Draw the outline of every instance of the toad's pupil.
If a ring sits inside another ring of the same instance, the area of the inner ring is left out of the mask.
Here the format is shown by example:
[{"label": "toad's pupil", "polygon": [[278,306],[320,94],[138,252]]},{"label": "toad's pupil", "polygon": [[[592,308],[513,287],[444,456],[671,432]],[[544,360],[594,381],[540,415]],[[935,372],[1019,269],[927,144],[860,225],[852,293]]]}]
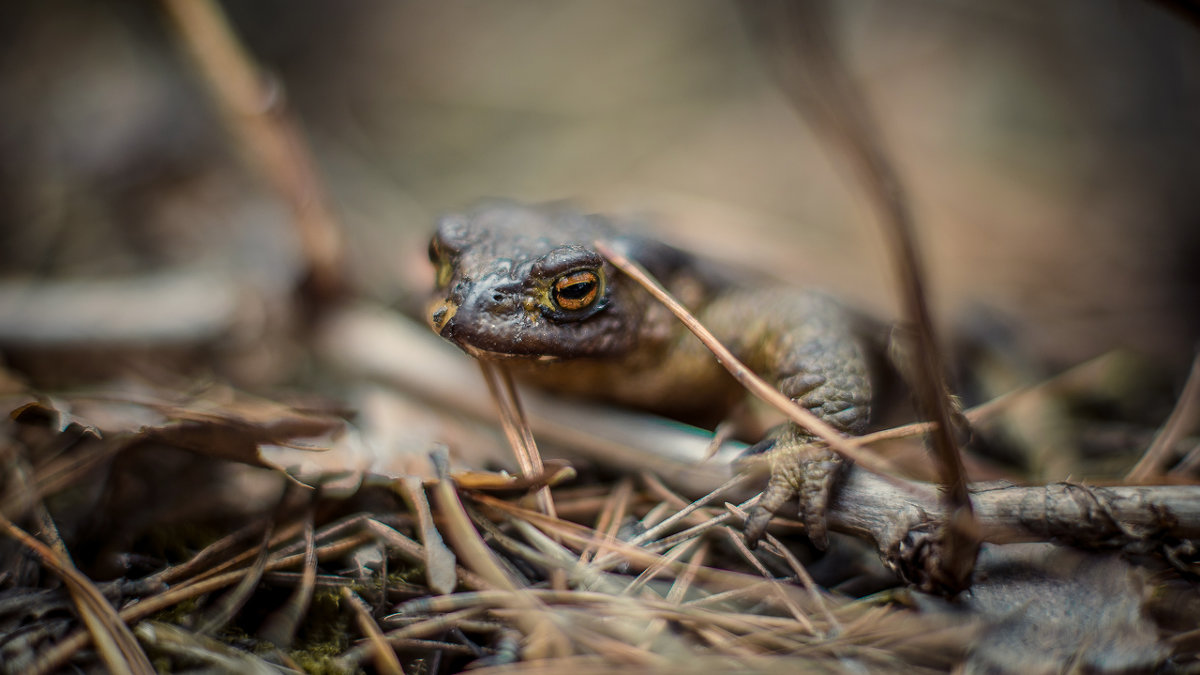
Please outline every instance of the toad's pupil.
[{"label": "toad's pupil", "polygon": [[594,291],[596,283],[593,281],[575,283],[561,288],[558,291],[560,297],[569,300],[582,300]]}]

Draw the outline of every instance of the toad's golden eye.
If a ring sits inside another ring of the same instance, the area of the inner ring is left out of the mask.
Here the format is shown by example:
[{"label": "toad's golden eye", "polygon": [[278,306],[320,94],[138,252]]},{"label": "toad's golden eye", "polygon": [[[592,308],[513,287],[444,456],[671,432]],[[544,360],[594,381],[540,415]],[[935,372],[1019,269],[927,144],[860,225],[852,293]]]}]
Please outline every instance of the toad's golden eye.
[{"label": "toad's golden eye", "polygon": [[572,311],[583,309],[592,305],[598,298],[600,286],[600,281],[597,273],[592,270],[581,270],[565,274],[554,281],[552,288],[552,296],[556,305],[563,310]]}]

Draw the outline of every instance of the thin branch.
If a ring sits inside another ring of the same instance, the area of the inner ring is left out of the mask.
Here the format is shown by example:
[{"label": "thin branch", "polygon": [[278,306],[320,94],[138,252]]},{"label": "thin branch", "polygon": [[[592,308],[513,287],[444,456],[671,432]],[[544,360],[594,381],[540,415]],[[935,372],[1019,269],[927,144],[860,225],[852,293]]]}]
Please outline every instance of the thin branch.
[{"label": "thin branch", "polygon": [[[1033,487],[1013,486],[972,488],[972,499],[978,516],[981,540],[996,543],[1027,541],[1053,541],[1087,547],[1117,547],[1149,541],[1192,540],[1200,538],[1200,489],[1194,486],[1095,486],[1065,482]],[[914,498],[911,491],[901,491],[869,471],[851,470],[831,502],[828,514],[831,529],[874,540],[881,551],[944,517],[944,506],[939,503],[935,486],[926,484],[921,498]]]}]

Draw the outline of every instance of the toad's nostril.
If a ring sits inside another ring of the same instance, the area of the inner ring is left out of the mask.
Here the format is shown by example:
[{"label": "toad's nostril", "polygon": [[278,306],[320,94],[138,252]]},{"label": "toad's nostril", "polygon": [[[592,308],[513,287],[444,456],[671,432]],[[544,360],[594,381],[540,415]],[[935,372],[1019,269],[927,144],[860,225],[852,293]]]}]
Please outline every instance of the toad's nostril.
[{"label": "toad's nostril", "polygon": [[441,333],[447,329],[448,325],[456,313],[458,308],[456,304],[448,300],[435,302],[429,307],[427,316],[431,326],[436,332]]}]

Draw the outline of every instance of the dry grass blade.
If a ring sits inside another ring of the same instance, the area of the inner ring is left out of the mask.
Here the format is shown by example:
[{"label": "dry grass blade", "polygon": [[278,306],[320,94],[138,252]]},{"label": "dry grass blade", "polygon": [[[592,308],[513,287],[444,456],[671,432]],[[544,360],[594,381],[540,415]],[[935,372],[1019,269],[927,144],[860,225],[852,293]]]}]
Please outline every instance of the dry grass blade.
[{"label": "dry grass blade", "polygon": [[1126,480],[1135,483],[1141,483],[1161,473],[1170,452],[1188,432],[1194,428],[1200,415],[1200,353],[1194,360],[1185,386],[1175,406],[1163,426],[1155,436],[1150,446],[1139,461],[1127,474]]},{"label": "dry grass blade", "polygon": [[700,545],[690,558],[684,571],[675,580],[665,597],[668,603],[681,604],[690,589],[696,581],[698,571],[704,564],[709,554],[709,544],[705,541],[701,541]]},{"label": "dry grass blade", "polygon": [[[526,594],[548,605],[588,608],[603,606],[627,607],[634,605],[652,610],[660,616],[672,620],[706,617],[715,623],[734,630],[788,628],[795,626],[794,618],[705,609],[705,603],[685,603],[679,606],[665,601],[643,598],[636,599],[619,597],[606,593],[590,591],[564,591],[531,588],[526,590]],[[461,593],[433,598],[424,598],[403,603],[397,607],[397,616],[428,614],[439,614],[462,611],[468,608],[504,608],[509,601],[509,592],[492,590],[488,591]],[[740,575],[750,583],[738,592],[750,589],[756,592],[767,586],[761,578]],[[730,596],[724,595],[722,601],[728,600]]]},{"label": "dry grass blade", "polygon": [[61,561],[67,564],[74,565],[70,553],[52,516],[43,503],[39,501],[34,506],[34,514],[42,539]]},{"label": "dry grass blade", "polygon": [[[498,545],[504,547],[510,555],[520,558],[534,565],[552,571],[569,572],[571,581],[577,585],[591,588],[598,583],[613,583],[605,578],[594,565],[582,563],[574,552],[547,533],[524,520],[513,518],[510,523],[516,532],[527,542],[528,546],[506,535],[497,528],[489,532],[490,536],[494,537]],[[607,588],[615,588],[611,585]]]},{"label": "dry grass blade", "polygon": [[286,648],[291,645],[298,627],[303,620],[311,602],[316,576],[317,556],[311,510],[304,526],[304,543],[303,566],[301,581],[296,587],[286,603],[268,617],[260,631],[260,635],[266,640],[278,646]]},{"label": "dry grass blade", "polygon": [[[627,645],[629,641],[620,639],[613,643],[614,636],[602,631],[595,633],[581,630],[576,619],[570,619],[571,637],[584,647],[600,650],[616,662],[640,663],[651,655],[643,650],[650,649],[655,654],[661,653],[662,644],[653,645],[655,635],[664,640],[675,641],[679,636],[662,634],[656,627],[660,618],[679,622],[678,608],[661,617],[655,612],[666,612],[665,607],[677,607],[682,587],[696,580],[719,583],[737,578],[739,586],[754,582],[760,590],[769,587],[741,575],[724,578],[721,571],[706,569],[697,558],[685,563],[680,562],[681,554],[690,543],[684,544],[665,556],[648,555],[642,548],[614,541],[619,552],[629,551],[629,563],[645,570],[625,593],[617,595],[607,592],[578,592],[530,591],[547,603],[593,603],[599,605],[595,611],[586,613],[588,617],[617,613],[627,617],[623,622],[635,621],[646,626],[634,641],[642,648],[630,651],[627,646],[615,651],[617,644]],[[540,538],[527,528],[528,519],[535,520],[546,529],[561,528],[557,533],[562,540],[581,547],[590,545],[595,539],[579,527],[552,520],[534,511],[512,509],[512,519],[525,538],[553,555],[553,542],[548,538]],[[424,601],[407,604],[400,611],[407,613],[450,611],[482,601],[491,594],[458,594],[439,601]],[[687,580],[674,586],[674,599],[661,601],[651,593],[638,593],[636,598],[627,597],[644,585],[645,581],[665,572],[678,579],[683,575]],[[800,599],[791,589],[776,583],[774,604],[789,605],[803,616]],[[572,557],[532,558],[525,554],[526,559],[538,566],[570,565],[578,562]],[[793,619],[780,634],[792,636],[817,632],[811,623],[806,627]],[[606,588],[604,579],[577,569],[575,579],[594,579],[601,583],[587,583],[591,588]],[[703,623],[713,620],[706,612],[689,617],[689,621]],[[488,503],[504,509],[504,503],[488,497]],[[775,644],[773,648],[796,647],[790,640],[785,644]],[[623,595],[631,605],[617,604]],[[735,637],[730,643],[734,649],[741,639]],[[757,628],[747,629],[743,633],[753,633]],[[511,553],[521,555],[519,551],[509,548]],[[703,588],[698,593],[707,593],[709,589]],[[497,597],[487,603],[500,602]]]},{"label": "dry grass blade", "polygon": [[[484,611],[482,607],[472,607],[454,612],[440,614],[428,619],[417,619],[408,625],[387,632],[382,635],[387,644],[395,646],[399,642],[443,633],[456,627]],[[347,670],[354,670],[364,660],[371,657],[378,647],[374,641],[357,645],[338,657],[338,663],[344,665]],[[385,617],[385,621],[391,621],[394,616]]]},{"label": "dry grass blade", "polygon": [[665,657],[632,644],[623,636],[615,638],[598,631],[583,629],[574,629],[571,636],[582,646],[601,655],[614,667],[623,670],[630,668],[648,668],[659,671],[671,665],[671,661]]},{"label": "dry grass blade", "polygon": [[137,675],[151,675],[156,672],[130,631],[114,609],[94,585],[65,558],[0,515],[0,527],[10,536],[34,553],[42,563],[49,568],[65,582],[83,620],[106,666],[111,673]]},{"label": "dry grass blade", "polygon": [[[499,409],[502,426],[506,436],[513,450],[523,475],[528,478],[539,475],[544,471],[543,464],[510,373],[498,363],[482,360],[478,360],[479,364],[490,393]],[[537,493],[538,502],[543,512],[553,517],[556,513],[549,488],[544,486]]]},{"label": "dry grass blade", "polygon": [[[835,633],[841,631],[842,627],[832,612],[811,576],[797,557],[772,534],[766,532],[765,540],[774,552],[782,557],[800,580],[801,584],[809,593],[814,607],[820,610]],[[727,504],[727,509],[745,521],[746,515],[744,510],[735,506]]]},{"label": "dry grass blade", "polygon": [[[723,525],[735,517],[730,513],[724,512],[703,520],[690,527],[658,540],[644,545],[645,550],[652,552],[660,552],[668,549],[682,542],[699,536],[705,532],[716,527]],[[741,506],[748,506],[756,501],[756,499],[747,502]]]},{"label": "dry grass blade", "polygon": [[232,620],[249,599],[262,577],[269,558],[269,545],[273,528],[268,527],[264,534],[258,553],[251,567],[246,571],[243,579],[227,594],[196,624],[195,632],[201,634],[209,634],[222,628]]},{"label": "dry grass blade", "polygon": [[1169,473],[1174,476],[1181,476],[1193,474],[1200,468],[1200,443],[1196,443],[1191,448]]},{"label": "dry grass blade", "polygon": [[667,570],[699,543],[699,539],[692,539],[682,542],[670,549],[649,565],[621,591],[620,595],[632,596],[641,591],[643,587],[661,573]]},{"label": "dry grass blade", "polygon": [[444,467],[439,467],[441,476],[434,489],[435,503],[445,527],[445,532],[460,560],[493,587],[507,591],[508,600],[517,610],[517,620],[526,636],[527,642],[526,652],[531,659],[562,656],[571,653],[571,642],[549,619],[538,602],[510,576],[474,528],[451,482],[445,475]]},{"label": "dry grass blade", "polygon": [[416,515],[418,528],[424,547],[424,563],[426,571],[426,579],[429,586],[435,593],[449,593],[453,591],[457,580],[456,570],[457,560],[454,554],[445,544],[437,529],[420,479],[414,476],[407,476],[400,479],[398,483],[406,502]]},{"label": "dry grass blade", "polygon": [[[485,496],[479,496],[479,501],[519,519],[551,532],[567,545],[581,549],[595,539],[595,532],[576,524],[548,518],[538,512],[525,509]],[[662,557],[645,547],[633,545],[620,540],[611,542],[613,552],[605,558],[604,565],[598,560],[590,566],[601,571],[625,562],[635,569],[644,569],[655,564]],[[742,591],[747,588],[764,589],[763,582],[759,577],[718,568],[704,567],[695,570],[696,577],[713,589],[720,590],[735,589]],[[808,599],[801,588],[786,587],[779,589],[789,598],[789,602],[807,603]],[[685,572],[687,566],[676,561],[667,564],[666,568],[677,576]],[[661,541],[671,541],[671,546],[694,536],[681,533]],[[734,516],[726,514],[725,516],[705,523],[702,527],[711,527],[712,524]],[[587,601],[580,595],[567,595],[583,601]],[[758,600],[770,602],[770,598],[762,597]]]},{"label": "dry grass blade", "polygon": [[[365,523],[368,530],[390,547],[401,553],[414,562],[425,563],[429,558],[424,551],[424,547],[385,524],[373,519],[367,519]],[[456,575],[456,581],[469,588],[477,590],[492,587],[483,578],[468,570],[456,564],[454,568]]]},{"label": "dry grass blade", "polygon": [[[176,587],[158,595],[125,608],[119,614],[120,619],[127,622],[135,621],[168,608],[182,601],[214,591],[236,583],[245,576],[241,571],[222,575],[185,587]],[[75,652],[87,645],[89,635],[86,630],[78,630],[57,643],[50,649],[39,655],[38,660],[30,670],[30,675],[47,675],[60,669]]]},{"label": "dry grass blade", "polygon": [[434,488],[434,499],[438,514],[443,524],[444,533],[453,546],[459,560],[476,574],[491,588],[515,591],[518,587],[516,582],[495,558],[493,552],[480,538],[473,526],[450,480],[443,477]]},{"label": "dry grass blade", "polygon": [[703,609],[712,606],[719,606],[726,603],[732,603],[741,601],[749,597],[756,597],[761,595],[767,590],[768,582],[757,577],[754,584],[748,584],[740,587],[680,603],[686,607]]},{"label": "dry grass blade", "polygon": [[282,672],[291,672],[243,650],[239,650],[219,641],[200,634],[190,633],[181,627],[156,621],[143,621],[135,629],[136,635],[154,651],[180,657],[190,663],[198,662],[207,666],[214,672],[238,673],[242,675],[278,675]]},{"label": "dry grass blade", "polygon": [[[717,497],[746,479],[744,475],[738,475],[704,496],[688,504],[678,511],[630,540],[630,544],[640,544],[654,539],[664,532],[692,514],[699,509],[714,501]],[[665,486],[661,486],[663,490],[667,490]]]},{"label": "dry grass blade", "polygon": [[[496,509],[505,514],[514,522],[527,522],[548,533],[552,540],[569,545],[574,545],[581,550],[596,540],[597,533],[590,528],[571,522],[549,517],[537,511],[532,511],[486,495],[476,495],[474,498],[477,503]],[[610,545],[619,552],[640,549],[620,540],[613,540]],[[606,567],[598,561],[592,564],[599,568]]]},{"label": "dry grass blade", "polygon": [[[734,517],[730,512],[710,510],[705,513],[696,513],[697,509],[711,501],[727,488],[735,484],[740,478],[736,477],[725,485],[693,502],[689,503],[673,492],[655,476],[645,474],[642,478],[652,493],[664,500],[658,505],[665,508],[669,505],[679,510],[637,536],[630,539],[628,543],[642,546],[647,552],[658,553],[672,549],[680,544],[694,539],[715,527],[722,526]],[[692,526],[661,538],[653,539],[670,527],[686,519]],[[755,496],[745,502],[741,507],[748,507],[757,502],[759,497]],[[614,558],[610,556],[600,560],[599,564],[607,565],[612,563]],[[649,513],[644,521],[650,520]]]},{"label": "dry grass blade", "polygon": [[746,545],[742,537],[731,529],[725,528],[725,532],[731,543],[744,559],[754,567],[769,583],[769,588],[780,600],[796,621],[803,626],[804,630],[813,635],[819,634],[816,628],[807,615],[791,597],[782,591],[781,584],[773,579],[771,574]]},{"label": "dry grass blade", "polygon": [[605,500],[602,510],[594,528],[599,536],[580,553],[579,560],[581,564],[587,564],[596,556],[602,555],[606,549],[606,543],[615,540],[622,520],[627,511],[630,497],[632,493],[632,481],[627,477],[621,479]]},{"label": "dry grass blade", "polygon": [[[167,583],[188,585],[221,575],[251,560],[257,554],[253,548],[238,553],[206,569],[205,567],[221,557],[228,548],[244,537],[245,532],[258,529],[262,525],[254,524],[252,526],[215,542],[204,549],[190,560],[180,565],[168,568],[158,575],[158,580]],[[296,522],[278,530],[271,538],[268,547],[273,547],[292,539],[303,532],[304,523]]]},{"label": "dry grass blade", "polygon": [[[255,519],[244,527],[210,544],[184,563],[166,568],[150,577],[157,583],[170,584],[191,584],[215,576],[244,564],[253,558],[252,567],[257,566],[257,559],[267,553],[302,534],[306,523],[294,516],[295,496],[306,498],[311,489],[285,480],[286,490],[277,505],[273,516]],[[230,555],[230,549],[258,534],[261,529],[261,545]],[[275,526],[280,520],[288,523],[282,527]],[[264,571],[268,568],[264,562]]]},{"label": "dry grass blade", "polygon": [[378,625],[372,617],[369,609],[360,597],[348,588],[341,588],[341,596],[347,602],[355,616],[356,622],[373,647],[373,657],[377,671],[389,675],[403,675],[404,671],[392,647],[385,638]]}]

